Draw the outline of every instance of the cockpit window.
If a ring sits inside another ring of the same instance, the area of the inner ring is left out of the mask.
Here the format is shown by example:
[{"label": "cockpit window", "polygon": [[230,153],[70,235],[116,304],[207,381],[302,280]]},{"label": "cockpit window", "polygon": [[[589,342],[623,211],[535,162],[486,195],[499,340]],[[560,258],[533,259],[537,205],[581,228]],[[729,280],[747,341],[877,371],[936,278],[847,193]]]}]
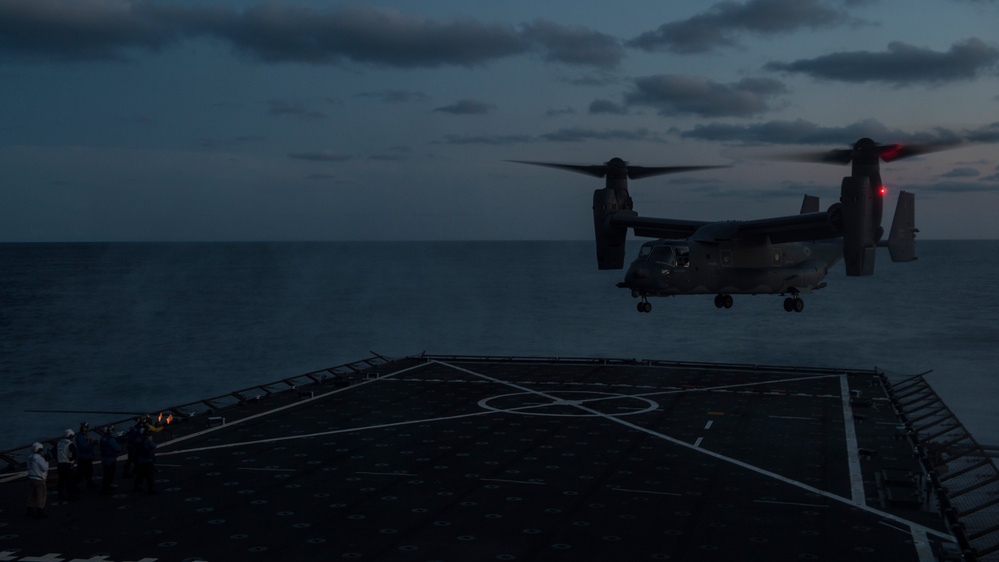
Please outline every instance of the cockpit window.
[{"label": "cockpit window", "polygon": [[671,246],[665,245],[661,245],[652,247],[647,260],[664,265],[674,265],[673,254],[673,250]]},{"label": "cockpit window", "polygon": [[689,267],[689,247],[683,246],[675,246],[668,244],[648,244],[641,247],[638,260],[653,262],[660,265],[672,267],[679,267],[684,268]]},{"label": "cockpit window", "polygon": [[676,265],[679,267],[689,267],[690,263],[689,247],[676,247]]}]

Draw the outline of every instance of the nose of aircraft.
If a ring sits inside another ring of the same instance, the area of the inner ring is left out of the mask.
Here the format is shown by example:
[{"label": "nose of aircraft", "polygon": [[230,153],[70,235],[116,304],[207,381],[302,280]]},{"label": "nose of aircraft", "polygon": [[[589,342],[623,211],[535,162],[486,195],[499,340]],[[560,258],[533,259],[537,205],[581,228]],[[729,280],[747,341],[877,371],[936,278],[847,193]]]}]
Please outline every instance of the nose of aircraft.
[{"label": "nose of aircraft", "polygon": [[626,272],[624,281],[626,286],[632,287],[648,285],[651,278],[651,272],[646,264],[637,264],[633,263]]}]

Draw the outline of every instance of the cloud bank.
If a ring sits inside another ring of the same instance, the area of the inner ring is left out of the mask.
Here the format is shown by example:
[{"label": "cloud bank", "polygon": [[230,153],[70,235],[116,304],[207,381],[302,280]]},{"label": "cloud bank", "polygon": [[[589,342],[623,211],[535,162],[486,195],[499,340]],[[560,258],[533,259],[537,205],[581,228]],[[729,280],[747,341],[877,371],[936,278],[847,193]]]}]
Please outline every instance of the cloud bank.
[{"label": "cloud bank", "polygon": [[684,20],[665,23],[655,30],[643,33],[627,42],[627,46],[647,51],[666,51],[682,54],[700,53],[736,45],[738,37],[743,34],[766,36],[790,33],[803,28],[817,29],[838,26],[849,20],[844,12],[830,8],[817,0],[750,0],[744,3],[728,1],[715,4],[705,12]]},{"label": "cloud bank", "polygon": [[472,67],[508,57],[533,53],[550,62],[607,69],[616,67],[625,54],[620,42],[611,36],[580,26],[564,26],[542,19],[516,26],[507,24],[481,22],[471,18],[434,20],[380,7],[356,4],[320,9],[305,5],[267,2],[239,10],[222,6],[185,7],[144,0],[5,0],[0,3],[0,56],[3,60],[29,63],[107,60],[129,60],[137,52],[158,51],[191,37],[209,37],[223,40],[248,57],[271,63],[291,62],[321,64],[355,63],[403,68]]},{"label": "cloud bank", "polygon": [[707,117],[728,116],[750,116],[770,110],[774,96],[786,92],[784,85],[778,81],[766,78],[746,78],[734,83],[720,83],[703,77],[680,75],[656,75],[635,79],[633,90],[625,94],[625,101],[628,106],[647,106],[655,108],[662,116],[695,115]]},{"label": "cloud bank", "polygon": [[999,61],[999,49],[975,38],[953,44],[947,52],[939,52],[896,41],[889,44],[886,51],[879,52],[859,51],[834,53],[810,59],[801,59],[791,62],[771,62],[766,65],[767,70],[804,74],[814,78],[855,83],[882,82],[897,86],[920,84],[934,85],[952,81],[971,80],[984,73],[995,70]]}]

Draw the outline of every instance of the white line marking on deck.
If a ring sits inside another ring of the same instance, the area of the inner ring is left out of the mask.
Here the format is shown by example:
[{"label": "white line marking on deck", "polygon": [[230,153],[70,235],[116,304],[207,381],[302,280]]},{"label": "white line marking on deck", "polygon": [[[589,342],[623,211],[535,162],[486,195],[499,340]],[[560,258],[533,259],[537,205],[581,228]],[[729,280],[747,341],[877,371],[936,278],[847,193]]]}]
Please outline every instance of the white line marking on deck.
[{"label": "white line marking on deck", "polygon": [[524,484],[539,485],[545,485],[545,482],[540,482],[524,481],[504,479],[486,478],[480,478],[481,481],[503,482],[510,483]]},{"label": "white line marking on deck", "polygon": [[695,447],[699,447],[703,440],[703,437],[698,437],[695,441],[693,445]]},{"label": "white line marking on deck", "polygon": [[635,493],[640,493],[660,495],[677,496],[683,496],[680,493],[664,492],[648,490],[626,489],[624,488],[609,488],[613,491]]},{"label": "white line marking on deck", "polygon": [[[62,553],[50,553],[40,556],[28,556],[20,557],[21,553],[16,550],[5,549],[7,550],[0,550],[0,561],[11,562],[20,560],[22,562],[63,562],[70,559],[64,557]],[[113,562],[104,555],[84,559],[73,558],[70,562],[76,561],[87,562],[94,560]],[[159,558],[152,558],[144,557],[134,562],[156,562]]]},{"label": "white line marking on deck", "polygon": [[[841,503],[845,503],[883,518],[908,525],[914,529],[919,529],[927,533],[948,540],[954,540],[949,534],[914,523],[899,516],[870,507],[866,503],[858,504],[851,498],[845,498],[834,493],[809,485],[731,457],[695,446],[689,443],[631,422],[624,418],[614,416],[592,409],[581,403],[575,403],[574,407],[588,411],[597,416],[661,439],[735,465]],[[512,383],[502,381],[496,378],[443,362],[438,363],[459,371],[475,375],[550,399],[553,397],[541,392]],[[809,380],[823,377],[801,377],[787,380]],[[846,383],[845,374],[841,375],[829,375],[841,377],[841,385]],[[708,389],[697,389],[702,391]]]},{"label": "white line marking on deck", "polygon": [[916,551],[920,562],[935,562],[937,559],[933,552],[932,547],[924,530],[911,526],[911,531]]},{"label": "white line marking on deck", "polygon": [[615,418],[611,416],[604,417],[615,422],[686,448],[694,450],[715,458],[802,489],[838,502],[850,504],[860,509],[886,519],[906,524],[947,540],[954,540],[949,534],[914,523],[899,516],[876,509],[866,505],[857,505],[849,498],[845,498],[834,493],[821,489],[750,464],[706,449],[694,447],[691,444],[653,430],[634,424],[622,418]]},{"label": "white line marking on deck", "polygon": [[[576,401],[572,406],[608,420],[675,444],[774,479],[838,502],[846,503],[883,518],[910,526],[914,534],[918,532],[939,537],[948,540],[954,540],[950,535],[918,524],[855,501],[750,464],[691,444],[670,436],[630,422],[625,419],[601,412],[588,407],[581,401]],[[433,364],[437,364],[554,401],[560,399],[545,393],[441,361],[434,360],[403,369],[378,378],[368,380],[343,388],[234,421],[227,424],[165,442],[161,447],[203,435],[247,421],[299,406],[364,384],[369,384]],[[449,416],[343,429],[304,435],[291,436],[238,443],[234,443],[158,453],[158,456],[235,447],[352,432],[402,426],[438,421],[446,421],[486,415],[494,415],[504,411],[487,411]],[[702,392],[720,389],[824,378],[828,376],[812,376],[745,384],[729,385],[722,387],[691,389],[685,389],[677,392]],[[655,392],[631,396],[636,397],[678,393],[674,392]],[[848,409],[848,392],[840,396],[846,401],[845,414]],[[845,375],[827,375],[841,377],[841,386],[846,384]],[[856,455],[856,440],[854,432],[854,452]]]},{"label": "white line marking on deck", "polygon": [[160,456],[231,448],[261,444],[268,444],[291,440],[304,439],[316,437],[394,427],[441,421],[447,421],[487,415],[496,415],[498,411],[481,411],[477,412],[434,418],[428,418],[368,426],[347,428],[316,433],[263,439],[251,441],[231,443],[156,453]]},{"label": "white line marking on deck", "polygon": [[756,503],[761,503],[772,504],[785,505],[805,507],[828,508],[829,505],[818,504],[802,503],[792,502],[788,502],[769,500],[762,500],[758,499],[753,501]]},{"label": "white line marking on deck", "polygon": [[905,528],[896,526],[883,521],[879,522],[879,524],[894,530],[907,534],[912,532],[910,528]]},{"label": "white line marking on deck", "polygon": [[[228,423],[163,442],[158,446],[163,447],[205,435],[223,429],[258,418],[270,415],[285,410],[295,408],[313,401],[322,399],[341,392],[367,384],[371,384],[390,377],[423,367],[427,363],[413,366],[376,378],[364,380],[355,384],[308,398],[270,410],[232,421]],[[196,449],[189,449],[185,451],[169,451],[163,452],[157,451],[157,456],[212,449],[222,447],[205,447]],[[297,438],[308,436],[292,436],[290,437],[257,441],[258,442],[265,442]]]},{"label": "white line marking on deck", "polygon": [[[793,377],[789,378],[747,383],[742,383],[710,387],[692,388],[685,388],[674,390],[652,392],[632,395],[635,397],[641,397],[674,394],[702,392],[715,392],[737,388],[745,388],[749,387],[792,382],[808,381],[820,379],[837,377],[842,375],[820,375],[816,376]],[[835,398],[835,395],[816,395],[813,397],[826,397]],[[776,394],[780,396],[787,396],[786,394],[780,393],[763,393],[766,394]]]},{"label": "white line marking on deck", "polygon": [[[379,429],[438,421],[443,421],[496,414],[496,411],[478,411],[472,413],[424,419],[410,420],[399,422],[341,429],[315,433],[264,439],[244,442],[232,443],[171,451],[157,452],[157,456],[164,456],[261,444],[323,436],[375,429]],[[430,364],[426,363],[385,375],[377,379],[367,380],[348,387],[313,397],[234,421],[222,426],[211,428],[166,442],[159,446],[165,446],[223,429],[240,423],[295,407],[363,384],[371,384],[388,378]]]},{"label": "white line marking on deck", "polygon": [[713,421],[715,420],[709,420],[704,427],[705,431],[706,430],[710,429],[713,424]]},{"label": "white line marking on deck", "polygon": [[851,484],[852,500],[857,506],[866,506],[866,500],[859,456],[859,448],[850,399],[850,392],[847,375],[843,373],[840,377],[841,395],[843,409],[847,455]]}]

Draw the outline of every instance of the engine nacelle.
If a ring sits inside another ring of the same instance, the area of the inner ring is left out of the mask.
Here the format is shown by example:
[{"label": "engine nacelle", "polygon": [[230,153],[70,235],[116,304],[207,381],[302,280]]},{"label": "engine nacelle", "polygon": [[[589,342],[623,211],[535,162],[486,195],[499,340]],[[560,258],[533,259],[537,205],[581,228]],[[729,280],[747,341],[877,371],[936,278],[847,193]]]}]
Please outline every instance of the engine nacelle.
[{"label": "engine nacelle", "polygon": [[602,270],[611,269],[623,269],[625,258],[625,246],[627,235],[627,227],[612,225],[610,219],[614,214],[625,213],[632,215],[637,215],[632,209],[632,203],[627,191],[612,188],[594,190],[593,201],[593,212],[598,268]]},{"label": "engine nacelle", "polygon": [[843,257],[847,276],[865,276],[873,274],[877,244],[882,234],[879,217],[875,217],[875,212],[879,207],[875,198],[879,197],[868,176],[851,176],[843,178],[841,190],[840,206],[835,214],[830,211],[830,219],[837,222],[843,234]]}]

